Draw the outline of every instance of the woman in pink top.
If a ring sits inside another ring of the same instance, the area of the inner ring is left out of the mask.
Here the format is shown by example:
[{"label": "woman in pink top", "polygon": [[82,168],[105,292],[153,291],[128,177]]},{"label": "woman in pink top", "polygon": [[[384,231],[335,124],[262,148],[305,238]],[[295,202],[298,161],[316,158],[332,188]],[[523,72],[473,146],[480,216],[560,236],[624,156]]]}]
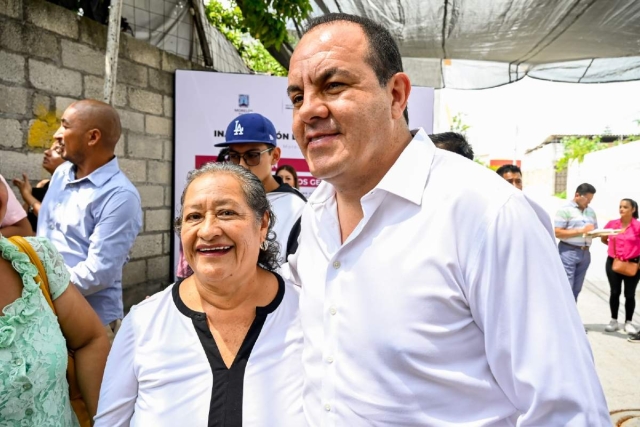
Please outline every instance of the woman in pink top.
[{"label": "woman in pink top", "polygon": [[640,278],[640,271],[633,277],[622,275],[611,270],[614,258],[624,261],[638,262],[640,258],[640,221],[638,221],[638,205],[633,199],[622,199],[619,207],[620,219],[609,221],[604,228],[617,229],[623,229],[621,233],[614,236],[602,237],[602,242],[608,245],[608,257],[606,263],[606,272],[611,290],[610,297],[611,321],[605,328],[605,332],[615,332],[621,327],[617,321],[622,285],[624,281],[625,311],[625,321],[624,330],[629,334],[634,334],[638,332],[631,322],[635,307],[635,291]]}]

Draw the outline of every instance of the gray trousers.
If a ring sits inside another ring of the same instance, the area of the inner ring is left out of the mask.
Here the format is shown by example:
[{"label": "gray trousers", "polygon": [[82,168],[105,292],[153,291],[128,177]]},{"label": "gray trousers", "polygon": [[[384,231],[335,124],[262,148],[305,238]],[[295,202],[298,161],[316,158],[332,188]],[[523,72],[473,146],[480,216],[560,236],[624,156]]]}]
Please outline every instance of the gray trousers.
[{"label": "gray trousers", "polygon": [[591,257],[589,249],[584,250],[572,245],[560,242],[558,246],[560,257],[569,280],[570,285],[574,296],[576,300],[582,288],[586,273],[591,261]]}]

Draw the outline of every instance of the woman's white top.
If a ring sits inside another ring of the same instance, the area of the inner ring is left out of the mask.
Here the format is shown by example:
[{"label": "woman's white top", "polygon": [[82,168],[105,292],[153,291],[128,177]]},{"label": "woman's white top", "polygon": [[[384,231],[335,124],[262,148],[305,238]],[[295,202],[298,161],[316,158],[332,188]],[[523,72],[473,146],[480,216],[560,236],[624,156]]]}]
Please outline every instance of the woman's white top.
[{"label": "woman's white top", "polygon": [[299,289],[277,275],[279,285],[276,297],[268,306],[256,308],[256,317],[231,367],[226,367],[210,331],[205,314],[189,309],[179,297],[180,281],[133,307],[125,318],[113,344],[106,366],[95,423],[95,427],[140,426],[148,427],[205,426],[304,426],[301,395],[303,379],[301,365],[302,336],[298,309]]}]

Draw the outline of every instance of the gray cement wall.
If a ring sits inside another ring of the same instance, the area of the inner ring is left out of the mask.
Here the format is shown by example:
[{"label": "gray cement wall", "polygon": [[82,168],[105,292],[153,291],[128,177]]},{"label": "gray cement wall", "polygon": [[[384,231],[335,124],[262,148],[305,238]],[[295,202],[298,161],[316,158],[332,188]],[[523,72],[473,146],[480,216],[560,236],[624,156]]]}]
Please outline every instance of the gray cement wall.
[{"label": "gray cement wall", "polygon": [[[59,119],[67,106],[75,100],[87,98],[101,99],[104,73],[104,52],[106,45],[106,27],[63,8],[41,0],[0,0],[0,136],[0,172],[8,179],[21,176],[24,171],[34,181],[48,177],[41,164],[43,150],[51,144],[53,134],[59,125]],[[132,249],[130,262],[124,267],[123,288],[126,308],[167,285],[170,280],[170,262],[173,132],[173,84],[175,69],[202,69],[198,65],[162,51],[122,33],[121,38],[115,104],[121,116],[123,133],[116,150],[121,168],[140,191],[144,213],[144,226]]]}]

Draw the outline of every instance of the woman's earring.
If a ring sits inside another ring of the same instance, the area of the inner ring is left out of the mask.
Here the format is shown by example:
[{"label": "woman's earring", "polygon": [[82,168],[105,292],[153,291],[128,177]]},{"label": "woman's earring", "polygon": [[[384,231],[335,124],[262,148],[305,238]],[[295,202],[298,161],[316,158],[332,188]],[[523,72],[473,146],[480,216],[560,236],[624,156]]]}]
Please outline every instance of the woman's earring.
[{"label": "woman's earring", "polygon": [[267,250],[269,246],[269,242],[266,240],[265,240],[261,243],[260,248],[261,250],[265,251]]}]

